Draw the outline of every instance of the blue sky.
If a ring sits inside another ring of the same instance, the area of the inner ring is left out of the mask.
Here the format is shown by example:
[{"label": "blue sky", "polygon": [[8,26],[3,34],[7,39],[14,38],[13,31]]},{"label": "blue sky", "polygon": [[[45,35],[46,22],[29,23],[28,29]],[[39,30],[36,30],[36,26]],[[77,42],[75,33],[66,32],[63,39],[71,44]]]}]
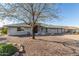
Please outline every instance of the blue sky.
[{"label": "blue sky", "polygon": [[[49,20],[47,23],[55,25],[63,25],[67,26],[65,25],[72,26],[79,26],[79,4],[75,3],[69,3],[71,4],[67,3],[62,3],[64,4],[60,4],[57,6],[61,9],[61,13],[58,14],[62,15],[60,17],[62,18],[55,20],[57,21],[50,22]],[[1,27],[3,25],[1,21],[0,24]],[[8,23],[6,20],[6,25]]]},{"label": "blue sky", "polygon": [[71,4],[65,3],[61,4],[60,3],[58,7],[62,10],[61,11],[60,15],[61,13],[61,18],[51,24],[63,25],[74,26],[79,26],[79,4],[75,3],[69,3]]}]

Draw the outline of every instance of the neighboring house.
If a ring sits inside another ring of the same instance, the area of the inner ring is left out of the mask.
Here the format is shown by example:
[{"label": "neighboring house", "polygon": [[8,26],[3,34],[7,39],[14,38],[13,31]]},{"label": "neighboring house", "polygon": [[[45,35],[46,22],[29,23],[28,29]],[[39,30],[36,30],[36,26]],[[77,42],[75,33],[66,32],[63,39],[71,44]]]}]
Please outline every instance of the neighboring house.
[{"label": "neighboring house", "polygon": [[[62,26],[52,25],[40,24],[40,26],[38,26],[38,33],[37,31],[36,35],[50,35],[59,34],[72,33],[76,31],[76,30],[79,30],[79,28],[68,26]],[[32,31],[31,26],[21,23],[19,24],[6,25],[7,28],[8,26],[8,35],[32,35]],[[79,31],[78,31],[78,32],[79,32]]]}]

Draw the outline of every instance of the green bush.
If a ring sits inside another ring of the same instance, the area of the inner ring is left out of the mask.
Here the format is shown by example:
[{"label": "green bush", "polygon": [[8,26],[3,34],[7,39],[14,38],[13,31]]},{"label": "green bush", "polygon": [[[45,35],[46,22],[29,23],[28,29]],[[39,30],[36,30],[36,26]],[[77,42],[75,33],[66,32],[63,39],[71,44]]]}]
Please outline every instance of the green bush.
[{"label": "green bush", "polygon": [[3,34],[7,34],[7,28],[2,28],[1,33]]},{"label": "green bush", "polygon": [[18,49],[11,44],[0,44],[0,56],[9,56],[14,54],[17,50]]}]

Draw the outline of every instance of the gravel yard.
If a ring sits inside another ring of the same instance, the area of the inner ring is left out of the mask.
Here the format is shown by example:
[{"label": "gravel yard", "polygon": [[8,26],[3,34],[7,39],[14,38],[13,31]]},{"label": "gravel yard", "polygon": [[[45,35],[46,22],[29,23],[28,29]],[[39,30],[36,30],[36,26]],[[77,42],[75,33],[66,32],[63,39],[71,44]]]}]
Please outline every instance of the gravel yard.
[{"label": "gravel yard", "polygon": [[36,36],[36,39],[31,39],[31,37],[20,37],[8,36],[6,37],[8,42],[14,43],[21,44],[24,46],[25,51],[24,55],[27,56],[79,56],[79,35],[63,35],[61,36]]}]

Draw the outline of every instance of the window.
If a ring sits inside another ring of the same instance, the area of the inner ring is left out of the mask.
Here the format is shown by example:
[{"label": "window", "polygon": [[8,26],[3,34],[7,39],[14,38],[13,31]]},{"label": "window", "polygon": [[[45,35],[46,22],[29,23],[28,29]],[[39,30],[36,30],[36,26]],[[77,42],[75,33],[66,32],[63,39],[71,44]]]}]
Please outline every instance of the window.
[{"label": "window", "polygon": [[17,31],[24,31],[21,27],[17,27]]}]

